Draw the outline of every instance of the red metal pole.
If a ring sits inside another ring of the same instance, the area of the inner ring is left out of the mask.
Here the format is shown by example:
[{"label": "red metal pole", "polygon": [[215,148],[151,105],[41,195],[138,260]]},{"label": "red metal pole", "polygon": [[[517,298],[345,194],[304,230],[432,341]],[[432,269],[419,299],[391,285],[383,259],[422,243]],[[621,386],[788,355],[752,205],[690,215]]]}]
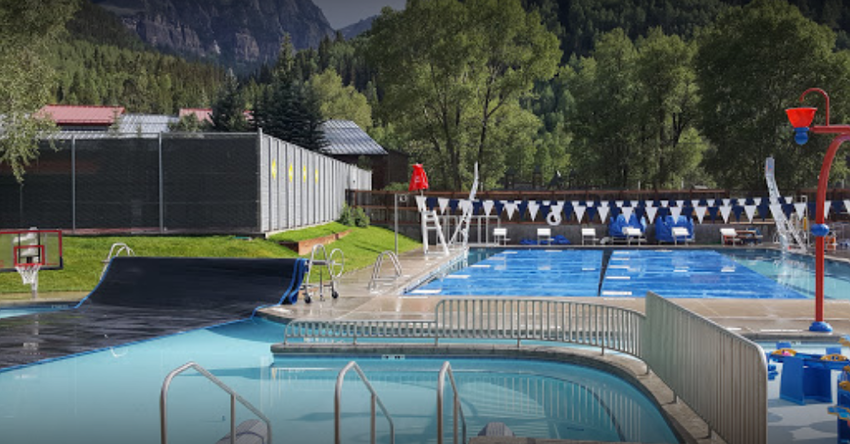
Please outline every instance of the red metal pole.
[{"label": "red metal pole", "polygon": [[[830,145],[824,158],[819,178],[817,193],[816,224],[825,224],[825,204],[829,175],[832,163],[839,148],[843,142],[850,140],[850,135],[846,134],[842,134],[834,138]],[[824,236],[816,236],[816,299],[815,322],[823,322],[824,288],[825,260],[825,240]]]}]

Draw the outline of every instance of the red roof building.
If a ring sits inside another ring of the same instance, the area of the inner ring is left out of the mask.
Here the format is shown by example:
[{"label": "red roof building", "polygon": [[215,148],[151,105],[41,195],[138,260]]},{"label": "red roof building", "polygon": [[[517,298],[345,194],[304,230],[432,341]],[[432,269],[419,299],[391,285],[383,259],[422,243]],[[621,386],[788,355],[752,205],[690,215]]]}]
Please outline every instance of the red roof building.
[{"label": "red roof building", "polygon": [[180,108],[178,116],[181,120],[184,116],[194,114],[199,122],[203,122],[212,123],[211,114],[212,116],[212,108]]},{"label": "red roof building", "polygon": [[105,130],[112,126],[116,121],[125,111],[125,107],[115,106],[91,106],[69,105],[46,105],[37,112],[37,116],[50,117],[61,129],[96,130]]}]

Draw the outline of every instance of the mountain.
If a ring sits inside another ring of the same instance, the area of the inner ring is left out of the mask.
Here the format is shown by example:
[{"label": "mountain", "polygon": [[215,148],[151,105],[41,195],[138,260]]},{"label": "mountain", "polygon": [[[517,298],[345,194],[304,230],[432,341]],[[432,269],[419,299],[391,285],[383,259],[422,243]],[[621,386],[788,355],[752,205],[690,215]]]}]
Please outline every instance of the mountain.
[{"label": "mountain", "polygon": [[351,39],[371,29],[373,21],[379,16],[375,15],[359,21],[358,22],[340,29],[340,31],[345,39]]},{"label": "mountain", "polygon": [[321,10],[310,0],[254,0],[250,1],[232,0],[91,0],[96,4],[120,17],[125,26],[136,32],[143,41],[157,48],[189,57],[211,59],[224,64],[251,65],[276,60],[284,34],[289,33],[296,49],[316,47],[324,36],[332,36],[334,32]]}]

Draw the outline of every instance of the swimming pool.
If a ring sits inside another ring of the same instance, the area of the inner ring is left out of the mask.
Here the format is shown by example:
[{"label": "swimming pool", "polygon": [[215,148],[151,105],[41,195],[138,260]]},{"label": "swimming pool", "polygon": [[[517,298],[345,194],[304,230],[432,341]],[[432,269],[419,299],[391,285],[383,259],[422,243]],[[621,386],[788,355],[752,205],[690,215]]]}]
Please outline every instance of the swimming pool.
[{"label": "swimming pool", "polygon": [[[159,441],[158,394],[166,373],[192,359],[239,392],[273,420],[272,427],[278,442],[333,442],[333,392],[336,375],[349,358],[275,359],[270,351],[270,344],[281,340],[285,325],[257,318],[15,369],[0,372],[0,428],[5,443],[149,443]],[[515,360],[452,359],[471,437],[489,421],[503,421],[519,435],[636,442],[678,442],[655,406],[639,391],[620,379],[599,371],[558,363]],[[397,361],[357,358],[396,421],[397,442],[424,443],[435,442],[435,393],[437,374],[443,359],[409,359]],[[175,379],[169,397],[169,435],[172,442],[215,442],[229,432],[229,398],[191,370]],[[342,431],[346,442],[369,442],[368,394],[351,374],[344,390]],[[386,442],[386,422],[378,418],[378,441]],[[241,406],[237,410],[238,422],[251,417]]]},{"label": "swimming pool", "polygon": [[31,314],[49,312],[68,308],[68,306],[29,306],[25,307],[16,307],[0,308],[0,319],[5,318],[14,317]]},{"label": "swimming pool", "polygon": [[[814,298],[814,258],[768,250],[742,249],[624,249],[602,250],[574,249],[551,250],[535,249],[471,249],[467,267],[431,281],[411,291],[408,295],[538,296],[641,297],[651,290],[665,297],[684,298],[747,298],[800,299]],[[850,299],[850,264],[828,261],[825,296],[830,299]]]}]

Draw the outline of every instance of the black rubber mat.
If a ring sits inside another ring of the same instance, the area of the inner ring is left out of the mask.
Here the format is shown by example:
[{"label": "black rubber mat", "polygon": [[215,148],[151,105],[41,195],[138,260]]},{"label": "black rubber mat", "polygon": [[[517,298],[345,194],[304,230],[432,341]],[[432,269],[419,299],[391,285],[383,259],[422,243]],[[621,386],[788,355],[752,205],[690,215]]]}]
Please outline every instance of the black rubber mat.
[{"label": "black rubber mat", "polygon": [[306,261],[301,259],[161,258],[139,257],[119,257],[112,260],[106,273],[97,288],[73,309],[0,319],[0,369],[12,367],[186,331],[250,317],[258,307],[295,302],[306,268]]}]

